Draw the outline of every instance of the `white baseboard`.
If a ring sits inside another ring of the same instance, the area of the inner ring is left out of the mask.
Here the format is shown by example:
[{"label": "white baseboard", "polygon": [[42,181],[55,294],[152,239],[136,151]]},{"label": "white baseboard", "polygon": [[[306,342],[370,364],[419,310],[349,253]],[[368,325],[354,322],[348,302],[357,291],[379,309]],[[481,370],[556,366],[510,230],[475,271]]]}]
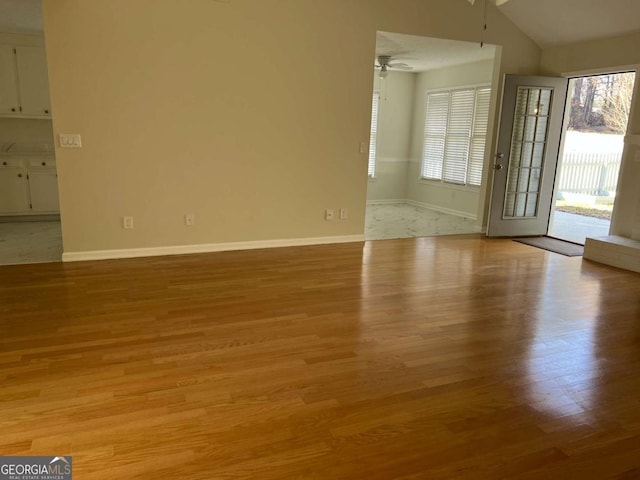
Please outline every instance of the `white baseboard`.
[{"label": "white baseboard", "polygon": [[383,200],[369,200],[367,201],[367,205],[383,205],[402,204],[406,204],[408,200],[404,199],[385,199]]},{"label": "white baseboard", "polygon": [[192,254],[222,252],[227,251],[260,249],[317,245],[364,242],[364,235],[352,235],[348,236],[342,236],[307,238],[224,243],[142,248],[75,252],[65,252],[62,256],[63,262],[71,262],[97,260],[120,259],[158,256]]},{"label": "white baseboard", "polygon": [[461,217],[473,220],[477,220],[477,215],[471,214],[467,212],[458,211],[453,209],[448,208],[416,201],[408,199],[406,201],[407,204],[421,208],[429,209],[443,213]]}]

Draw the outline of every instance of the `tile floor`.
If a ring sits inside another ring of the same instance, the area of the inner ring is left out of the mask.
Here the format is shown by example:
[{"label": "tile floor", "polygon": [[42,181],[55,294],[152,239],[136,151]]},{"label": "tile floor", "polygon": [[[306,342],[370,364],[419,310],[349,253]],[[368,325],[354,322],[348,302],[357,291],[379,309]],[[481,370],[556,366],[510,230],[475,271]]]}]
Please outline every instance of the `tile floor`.
[{"label": "tile floor", "polygon": [[0,223],[0,265],[59,262],[62,257],[62,241],[61,230],[59,221],[51,222],[30,222]]},{"label": "tile floor", "polygon": [[368,205],[366,210],[365,229],[365,240],[377,240],[403,238],[445,235],[477,233],[476,221],[407,204],[400,203],[384,205]]}]

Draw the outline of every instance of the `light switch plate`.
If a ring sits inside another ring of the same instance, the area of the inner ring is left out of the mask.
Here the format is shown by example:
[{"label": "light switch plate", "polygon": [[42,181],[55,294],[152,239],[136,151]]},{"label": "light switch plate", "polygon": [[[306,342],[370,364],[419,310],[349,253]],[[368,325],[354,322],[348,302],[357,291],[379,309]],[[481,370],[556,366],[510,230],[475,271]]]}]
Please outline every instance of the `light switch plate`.
[{"label": "light switch plate", "polygon": [[60,148],[82,148],[81,134],[59,134]]}]

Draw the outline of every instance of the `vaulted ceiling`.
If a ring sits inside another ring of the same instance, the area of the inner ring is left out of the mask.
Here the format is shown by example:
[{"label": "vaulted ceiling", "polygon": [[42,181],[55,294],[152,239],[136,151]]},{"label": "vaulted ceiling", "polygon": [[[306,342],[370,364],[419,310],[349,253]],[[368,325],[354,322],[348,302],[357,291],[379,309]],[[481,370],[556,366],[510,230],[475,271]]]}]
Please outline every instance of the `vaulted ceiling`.
[{"label": "vaulted ceiling", "polygon": [[[543,48],[570,43],[609,37],[640,31],[640,0],[510,0],[498,9],[521,29],[528,36]],[[482,2],[476,1],[475,8],[481,8]]]},{"label": "vaulted ceiling", "polygon": [[[498,8],[527,35],[543,48],[557,45],[613,36],[640,31],[640,0],[510,0]],[[0,0],[0,31],[32,33],[42,31],[43,27],[41,8],[41,0]],[[476,0],[474,5],[468,8],[483,8],[483,0]],[[446,0],[463,2],[468,0]]]}]

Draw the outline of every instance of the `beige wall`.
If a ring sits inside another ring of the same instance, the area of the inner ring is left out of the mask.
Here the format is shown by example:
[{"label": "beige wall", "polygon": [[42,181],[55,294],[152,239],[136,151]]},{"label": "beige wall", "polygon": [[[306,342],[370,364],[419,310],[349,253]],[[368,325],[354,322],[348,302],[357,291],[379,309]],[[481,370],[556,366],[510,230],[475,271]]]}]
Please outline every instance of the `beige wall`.
[{"label": "beige wall", "polygon": [[[595,41],[585,42],[547,49],[542,52],[541,69],[545,75],[567,75],[585,73],[596,73],[633,68],[637,73],[640,63],[640,32],[633,34]],[[640,229],[640,190],[637,185],[640,178],[640,162],[636,160],[640,157],[640,82],[637,81],[628,132],[636,143],[627,143],[623,154],[619,184],[611,229],[612,234],[630,237]]]},{"label": "beige wall", "polygon": [[411,159],[407,178],[409,199],[435,208],[454,212],[472,218],[477,218],[480,188],[454,186],[432,181],[422,180],[420,171],[422,158],[426,103],[426,91],[433,90],[492,83],[493,69],[493,61],[481,61],[422,73],[417,76],[415,91],[415,102],[411,148]]},{"label": "beige wall", "polygon": [[367,195],[367,201],[404,200],[407,196],[407,174],[412,126],[415,82],[416,75],[408,72],[389,72],[388,79],[381,81],[376,73],[374,79],[374,89],[379,92],[380,96],[378,118],[378,134],[376,162],[376,177],[369,180]]},{"label": "beige wall", "polygon": [[[228,3],[200,0],[181,2],[171,0],[44,0],[45,31],[54,117],[54,133],[82,133],[83,149],[58,149],[57,153],[65,252],[362,234],[367,190],[366,155],[359,153],[360,143],[369,139],[371,72],[377,30],[477,42],[483,9],[450,0],[232,0]],[[540,49],[490,5],[488,43],[504,45],[502,71],[512,73],[537,73]],[[324,208],[349,208],[349,220],[328,222],[323,219]],[[135,216],[135,230],[122,230],[120,220],[125,215]],[[184,213],[196,213],[196,227],[184,227]]]}]

